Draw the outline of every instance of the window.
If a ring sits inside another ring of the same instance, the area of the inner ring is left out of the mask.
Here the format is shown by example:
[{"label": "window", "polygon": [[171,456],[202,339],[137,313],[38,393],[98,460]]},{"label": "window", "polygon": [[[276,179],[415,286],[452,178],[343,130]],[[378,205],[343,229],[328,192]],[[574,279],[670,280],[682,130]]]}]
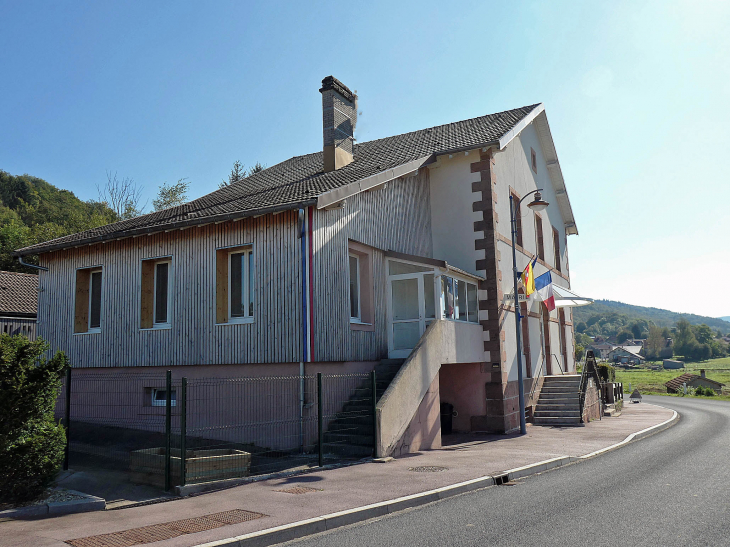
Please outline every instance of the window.
[{"label": "window", "polygon": [[142,261],[141,308],[140,325],[142,329],[161,328],[170,328],[170,312],[171,290],[172,286],[171,279],[172,262],[170,257],[147,259]]},{"label": "window", "polygon": [[252,250],[248,250],[231,252],[229,255],[230,264],[229,275],[230,288],[229,295],[229,308],[231,321],[240,320],[252,320],[254,309],[254,262]]},{"label": "window", "polygon": [[[166,406],[167,398],[167,393],[166,389],[158,389],[154,388],[156,389],[152,389],[152,400],[151,402],[152,406]],[[176,390],[171,388],[171,406],[176,406]]]},{"label": "window", "polygon": [[545,261],[542,220],[541,215],[535,214],[536,235],[537,255],[539,259]]},{"label": "window", "polygon": [[372,273],[372,249],[365,245],[350,240],[348,247],[348,297],[351,329],[356,330],[374,330],[373,278]]},{"label": "window", "polygon": [[349,254],[349,288],[350,310],[350,316],[351,320],[360,322],[361,318],[360,311],[360,292],[359,269],[359,259],[357,255]]},{"label": "window", "polygon": [[100,332],[102,320],[101,314],[102,310],[102,268],[84,268],[76,270],[75,307],[74,334]]},{"label": "window", "polygon": [[448,276],[441,275],[441,315],[445,319],[457,320],[478,323],[477,285]]},{"label": "window", "polygon": [[523,247],[523,241],[520,204],[519,206],[520,199],[518,195],[514,193],[511,193],[514,209],[515,218],[516,238],[515,238],[517,245]]},{"label": "window", "polygon": [[553,227],[553,243],[554,253],[555,267],[557,271],[561,271],[560,248],[560,242],[558,230]]},{"label": "window", "polygon": [[535,150],[531,148],[531,167],[534,172],[537,173],[537,159]]}]

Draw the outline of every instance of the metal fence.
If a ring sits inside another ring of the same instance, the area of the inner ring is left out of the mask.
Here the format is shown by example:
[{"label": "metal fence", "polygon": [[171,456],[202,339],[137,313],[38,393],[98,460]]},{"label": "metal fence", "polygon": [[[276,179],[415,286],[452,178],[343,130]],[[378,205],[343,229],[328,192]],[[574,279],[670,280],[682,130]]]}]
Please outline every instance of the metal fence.
[{"label": "metal fence", "polygon": [[170,374],[114,373],[100,370],[86,371],[68,370],[56,406],[56,415],[67,428],[67,448],[64,468],[99,468],[125,473],[131,482],[170,490],[173,486],[266,474],[287,470],[295,471],[347,459],[357,459],[374,455],[375,440],[375,373],[365,374],[227,378],[198,378],[174,377]]}]

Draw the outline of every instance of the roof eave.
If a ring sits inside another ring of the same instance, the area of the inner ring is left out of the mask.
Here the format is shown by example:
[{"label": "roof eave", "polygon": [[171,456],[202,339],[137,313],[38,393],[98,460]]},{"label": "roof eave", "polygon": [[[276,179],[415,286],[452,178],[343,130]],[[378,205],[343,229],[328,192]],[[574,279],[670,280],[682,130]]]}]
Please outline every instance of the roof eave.
[{"label": "roof eave", "polygon": [[29,247],[16,250],[11,254],[15,257],[21,257],[46,253],[65,249],[91,245],[138,236],[171,231],[191,227],[236,220],[257,216],[308,207],[316,204],[316,199],[307,200],[274,206],[203,217],[176,222],[164,225],[128,230],[121,232],[115,232],[81,240],[37,247]]}]

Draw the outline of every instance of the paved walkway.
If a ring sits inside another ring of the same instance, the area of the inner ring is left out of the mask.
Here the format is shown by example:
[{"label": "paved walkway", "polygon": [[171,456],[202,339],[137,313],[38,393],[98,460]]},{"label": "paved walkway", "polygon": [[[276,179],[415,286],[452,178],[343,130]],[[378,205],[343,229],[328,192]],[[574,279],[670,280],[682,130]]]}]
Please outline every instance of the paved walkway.
[{"label": "paved walkway", "polygon": [[[0,546],[66,546],[66,540],[120,531],[238,509],[266,514],[263,518],[184,535],[155,543],[155,547],[179,546],[188,547],[332,513],[422,492],[562,456],[583,456],[622,441],[629,435],[667,420],[674,414],[671,410],[643,403],[626,405],[623,414],[617,418],[607,418],[580,428],[555,428],[528,426],[527,436],[474,436],[455,439],[458,443],[433,451],[410,455],[388,463],[369,463],[281,479],[274,479],[160,504],[111,511],[80,514],[30,521],[9,521],[0,523]],[[301,494],[293,494],[276,491],[302,485],[317,491]],[[438,472],[414,472],[408,468],[438,466],[448,468]]]}]

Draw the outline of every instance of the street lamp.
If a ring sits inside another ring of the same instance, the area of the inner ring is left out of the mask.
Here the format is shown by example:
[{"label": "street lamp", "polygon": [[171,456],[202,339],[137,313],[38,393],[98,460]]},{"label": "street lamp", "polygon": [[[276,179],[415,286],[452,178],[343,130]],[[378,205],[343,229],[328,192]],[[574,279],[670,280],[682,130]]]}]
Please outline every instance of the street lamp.
[{"label": "street lamp", "polygon": [[512,242],[513,274],[515,317],[516,339],[516,348],[518,371],[518,385],[520,417],[520,434],[526,434],[526,426],[524,400],[524,391],[521,348],[521,328],[520,323],[521,319],[519,303],[518,286],[518,280],[521,274],[516,265],[516,236],[517,232],[516,223],[516,215],[520,204],[529,196],[534,194],[534,200],[526,205],[535,211],[542,211],[549,205],[548,202],[543,201],[540,192],[543,189],[538,189],[528,193],[515,204],[515,198],[510,194],[510,203]]}]

